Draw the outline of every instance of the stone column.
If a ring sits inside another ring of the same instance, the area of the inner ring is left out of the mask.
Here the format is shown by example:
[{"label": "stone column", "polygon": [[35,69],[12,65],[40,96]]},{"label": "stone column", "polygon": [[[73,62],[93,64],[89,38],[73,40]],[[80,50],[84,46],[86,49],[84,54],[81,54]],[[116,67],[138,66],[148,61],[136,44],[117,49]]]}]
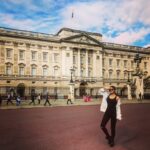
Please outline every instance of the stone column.
[{"label": "stone column", "polygon": [[75,89],[74,91],[75,84],[73,83],[69,83],[70,90],[72,103],[74,100],[74,93]]},{"label": "stone column", "polygon": [[0,41],[0,74],[5,74],[5,64],[4,66],[5,62],[5,43],[2,41]]},{"label": "stone column", "polygon": [[18,49],[18,43],[14,42],[13,45],[14,43],[14,58],[13,62],[14,60],[13,72],[16,76],[17,75],[19,71],[18,68],[19,70],[18,63],[19,52]]},{"label": "stone column", "polygon": [[26,59],[25,57],[26,63],[25,75],[30,75],[31,73],[31,65],[30,67],[31,63],[31,58],[30,60],[31,57],[30,44],[26,44],[26,54],[25,55]]},{"label": "stone column", "polygon": [[81,68],[80,55],[80,49],[78,49],[78,75],[80,78],[81,74],[80,75]]},{"label": "stone column", "polygon": [[96,69],[96,53],[97,52],[93,51],[93,77],[96,77],[97,72]]},{"label": "stone column", "polygon": [[86,50],[85,61],[86,61],[85,70],[86,73],[85,74],[86,77],[88,77],[88,50]]},{"label": "stone column", "polygon": [[[99,58],[100,56],[99,60],[100,58],[99,62],[100,64],[99,69],[100,71],[99,76],[102,80],[103,74],[103,66],[102,65],[103,61],[102,63],[103,58],[102,57],[102,53],[100,53]],[[98,64],[97,63],[97,65],[98,65]]]},{"label": "stone column", "polygon": [[128,83],[127,86],[128,96],[128,100],[132,100],[131,89],[131,87]]}]

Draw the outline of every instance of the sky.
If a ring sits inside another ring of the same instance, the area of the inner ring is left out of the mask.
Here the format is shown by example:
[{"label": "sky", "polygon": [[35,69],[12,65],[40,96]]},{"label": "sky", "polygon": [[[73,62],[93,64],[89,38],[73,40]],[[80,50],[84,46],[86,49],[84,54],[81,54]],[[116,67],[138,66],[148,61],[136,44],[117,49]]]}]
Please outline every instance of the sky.
[{"label": "sky", "polygon": [[80,30],[99,33],[103,35],[103,42],[108,42],[120,44],[130,45],[137,46],[146,47],[150,46],[150,0],[0,0],[0,27],[4,27],[25,30],[44,33],[51,34],[56,34],[61,28],[65,27]]}]

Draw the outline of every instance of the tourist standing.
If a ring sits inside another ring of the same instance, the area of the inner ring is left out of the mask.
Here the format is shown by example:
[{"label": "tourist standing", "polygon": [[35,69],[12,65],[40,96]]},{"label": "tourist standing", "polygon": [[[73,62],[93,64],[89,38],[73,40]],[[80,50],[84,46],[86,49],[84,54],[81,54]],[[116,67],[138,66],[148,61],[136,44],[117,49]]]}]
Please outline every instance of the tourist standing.
[{"label": "tourist standing", "polygon": [[[120,99],[118,95],[116,94],[115,89],[117,89],[113,86],[110,86],[108,90],[110,91],[108,93],[106,89],[100,89],[100,91],[99,91],[102,96],[103,94],[103,99],[102,101],[100,110],[104,112],[105,112],[101,122],[101,128],[104,133],[105,133],[106,137],[106,139],[107,139],[110,146],[113,147],[114,145],[114,140],[116,133],[116,125],[117,119],[120,120],[121,120],[121,114],[120,103]],[[107,131],[106,125],[110,119],[111,121],[111,134],[109,134],[108,129]]]}]

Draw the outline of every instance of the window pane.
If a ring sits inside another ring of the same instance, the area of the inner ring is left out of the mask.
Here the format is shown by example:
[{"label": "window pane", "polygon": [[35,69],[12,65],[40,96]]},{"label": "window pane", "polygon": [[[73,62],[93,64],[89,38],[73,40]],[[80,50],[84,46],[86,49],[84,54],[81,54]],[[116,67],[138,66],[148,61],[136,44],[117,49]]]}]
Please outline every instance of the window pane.
[{"label": "window pane", "polygon": [[24,59],[24,51],[21,50],[19,53],[19,59],[22,60]]},{"label": "window pane", "polygon": [[47,68],[43,68],[43,76],[47,76]]},{"label": "window pane", "polygon": [[36,52],[34,51],[32,51],[32,60],[36,60]]},{"label": "window pane", "polygon": [[11,58],[12,52],[12,50],[11,49],[7,49],[6,52],[6,56],[7,58]]},{"label": "window pane", "polygon": [[54,61],[55,63],[59,62],[59,54],[55,53],[54,54]]},{"label": "window pane", "polygon": [[43,52],[43,61],[47,61],[48,59],[48,52]]},{"label": "window pane", "polygon": [[6,66],[6,73],[7,75],[11,75],[11,66]]},{"label": "window pane", "polygon": [[111,68],[112,64],[112,59],[109,59],[109,65]]},{"label": "window pane", "polygon": [[24,75],[24,67],[20,67],[19,70],[19,75]]},{"label": "window pane", "polygon": [[31,73],[32,75],[36,75],[36,68],[34,67],[32,67]]}]

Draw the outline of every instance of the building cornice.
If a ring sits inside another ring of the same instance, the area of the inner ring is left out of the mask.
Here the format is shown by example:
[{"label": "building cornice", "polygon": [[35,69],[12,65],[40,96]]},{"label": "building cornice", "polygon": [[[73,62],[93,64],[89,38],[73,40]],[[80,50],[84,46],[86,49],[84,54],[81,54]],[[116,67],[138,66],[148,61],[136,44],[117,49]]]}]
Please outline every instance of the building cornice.
[{"label": "building cornice", "polygon": [[103,42],[103,50],[105,51],[106,50],[110,51],[111,50],[124,52],[137,53],[137,52],[143,54],[150,54],[150,51],[149,50],[142,47],[134,46],[125,45],[121,44],[109,43]]},{"label": "building cornice", "polygon": [[0,36],[9,37],[19,38],[26,39],[37,40],[44,41],[59,42],[60,38],[58,36],[44,33],[34,32],[22,30],[11,29],[9,28],[4,28],[0,27]]}]

